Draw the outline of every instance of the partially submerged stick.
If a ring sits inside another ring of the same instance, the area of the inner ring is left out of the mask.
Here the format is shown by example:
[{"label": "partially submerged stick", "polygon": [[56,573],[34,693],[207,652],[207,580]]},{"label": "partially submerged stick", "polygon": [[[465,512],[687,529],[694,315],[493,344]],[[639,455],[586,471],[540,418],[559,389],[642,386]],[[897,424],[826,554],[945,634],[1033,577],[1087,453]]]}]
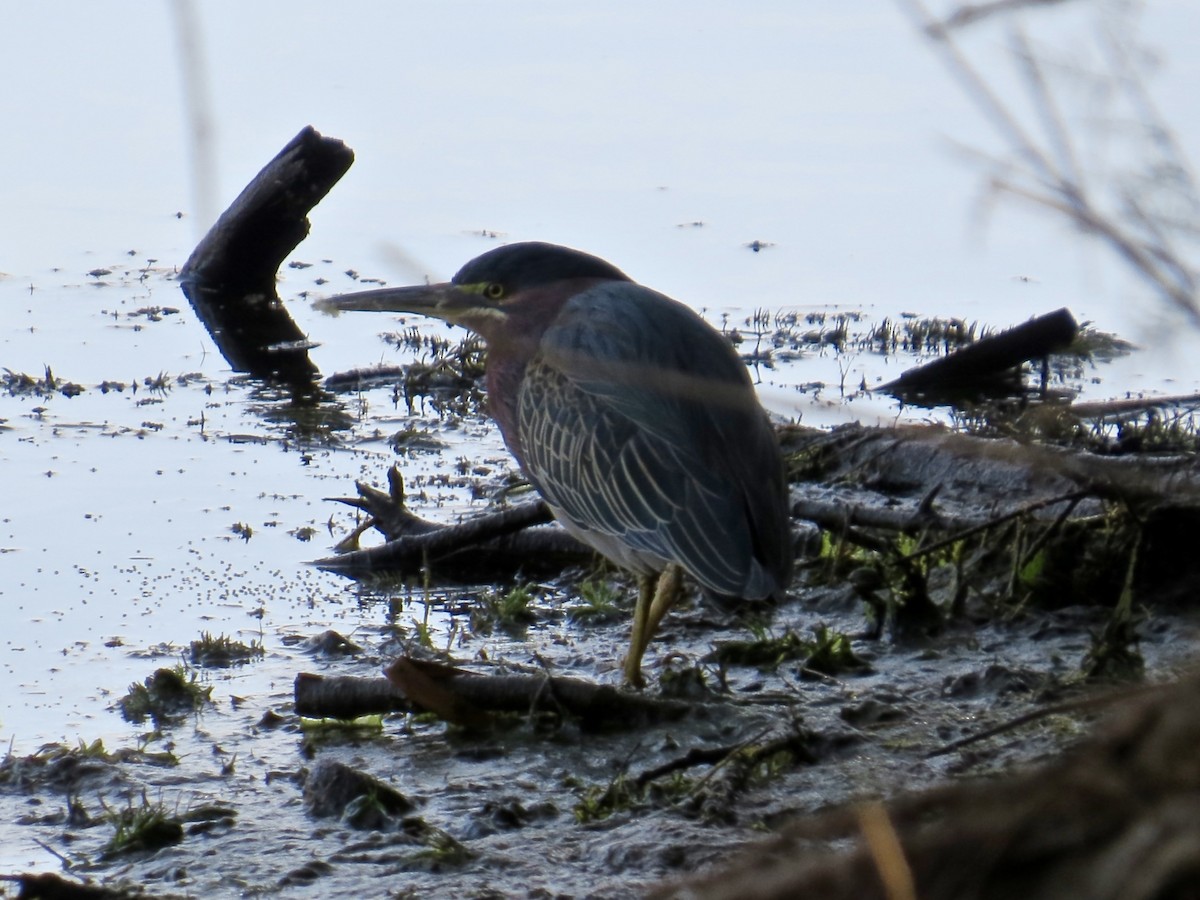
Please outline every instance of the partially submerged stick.
[{"label": "partially submerged stick", "polygon": [[438,580],[463,583],[522,574],[528,576],[541,570],[558,571],[570,563],[586,564],[594,558],[594,551],[566,533],[561,527],[532,528],[554,522],[553,515],[543,501],[529,502],[454,525],[443,525],[416,516],[406,508],[402,474],[394,465],[388,474],[389,490],[385,492],[359,482],[356,486],[360,497],[337,499],[370,514],[353,537],[374,526],[387,537],[387,544],[315,561],[319,567],[355,578],[382,573],[393,575],[415,575],[426,570]]},{"label": "partially submerged stick", "polygon": [[307,214],[329,191],[353,163],[353,153],[342,141],[322,136],[310,126],[305,128],[250,182],[199,243],[180,272],[180,286],[224,357],[235,370],[294,385],[310,385],[319,371],[307,356],[308,342],[279,300],[275,285],[279,265],[309,233]]},{"label": "partially submerged stick", "polygon": [[994,381],[1025,361],[1044,357],[1067,348],[1075,338],[1079,327],[1069,310],[1063,308],[997,334],[982,338],[956,352],[905,372],[899,378],[880,387],[879,391],[906,397],[923,394],[956,395],[988,381]]}]

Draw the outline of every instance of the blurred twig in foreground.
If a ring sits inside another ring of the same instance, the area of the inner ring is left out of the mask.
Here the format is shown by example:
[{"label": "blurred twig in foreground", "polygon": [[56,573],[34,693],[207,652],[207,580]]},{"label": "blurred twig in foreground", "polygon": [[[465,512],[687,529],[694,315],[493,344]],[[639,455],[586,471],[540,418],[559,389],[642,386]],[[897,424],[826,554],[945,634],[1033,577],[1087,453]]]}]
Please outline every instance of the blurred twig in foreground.
[{"label": "blurred twig in foreground", "polygon": [[[1200,278],[1187,253],[1200,235],[1200,192],[1185,153],[1150,98],[1141,74],[1142,49],[1133,42],[1132,29],[1100,28],[1097,45],[1106,68],[1098,88],[1111,103],[1121,102],[1131,122],[1123,118],[1116,123],[1135,139],[1136,172],[1091,178],[1080,162],[1079,140],[1062,112],[1062,103],[1014,12],[1027,3],[966,4],[943,19],[934,18],[921,0],[900,0],[914,22],[932,41],[955,78],[1007,144],[1012,156],[1003,157],[972,151],[988,168],[990,189],[1024,199],[1067,216],[1080,228],[1100,238],[1195,326],[1200,326]],[[1016,63],[1035,122],[1025,124],[971,60],[958,36],[965,26],[993,17],[1003,14]]]}]

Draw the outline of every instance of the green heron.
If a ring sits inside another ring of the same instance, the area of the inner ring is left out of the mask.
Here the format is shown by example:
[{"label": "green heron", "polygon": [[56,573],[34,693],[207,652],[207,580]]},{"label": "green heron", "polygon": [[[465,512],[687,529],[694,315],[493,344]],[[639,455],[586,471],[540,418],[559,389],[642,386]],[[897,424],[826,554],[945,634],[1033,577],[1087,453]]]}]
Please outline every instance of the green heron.
[{"label": "green heron", "polygon": [[322,309],[413,312],[465,326],[480,335],[487,345],[486,384],[490,412],[525,475],[569,532],[641,579],[625,673],[627,682],[641,687],[641,659],[661,620],[680,593],[680,569],[714,597],[761,601],[784,594],[793,557],[785,477],[778,443],[746,369],[730,342],[687,306],[640,285],[605,260],[565,247],[530,241],[502,246],[469,261],[448,283],[372,290],[319,301]]}]

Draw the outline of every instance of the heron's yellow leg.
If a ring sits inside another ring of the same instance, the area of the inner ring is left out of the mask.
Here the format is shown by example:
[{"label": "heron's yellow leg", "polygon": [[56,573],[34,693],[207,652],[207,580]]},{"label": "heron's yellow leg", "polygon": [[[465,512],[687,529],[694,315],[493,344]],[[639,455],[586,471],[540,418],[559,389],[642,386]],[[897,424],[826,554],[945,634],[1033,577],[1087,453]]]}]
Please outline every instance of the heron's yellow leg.
[{"label": "heron's yellow leg", "polygon": [[652,605],[655,589],[655,580],[653,576],[646,575],[639,577],[639,593],[635,608],[631,632],[630,647],[626,657],[624,670],[626,683],[637,688],[645,687],[640,668],[641,660],[648,640],[645,636],[647,623]]},{"label": "heron's yellow leg", "polygon": [[653,576],[642,576],[639,585],[639,596],[635,610],[629,652],[625,661],[625,680],[629,685],[639,688],[644,687],[644,680],[641,673],[641,661],[650,642],[667,612],[678,600],[682,587],[682,571],[677,564],[669,564],[659,576],[656,583]]}]

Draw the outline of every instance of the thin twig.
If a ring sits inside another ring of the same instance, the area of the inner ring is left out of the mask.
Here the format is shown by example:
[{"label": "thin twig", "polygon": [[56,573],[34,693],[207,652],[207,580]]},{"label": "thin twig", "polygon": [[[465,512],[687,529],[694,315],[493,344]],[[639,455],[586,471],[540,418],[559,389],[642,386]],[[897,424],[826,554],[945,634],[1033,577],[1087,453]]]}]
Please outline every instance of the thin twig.
[{"label": "thin twig", "polygon": [[943,27],[947,29],[960,28],[977,23],[993,15],[1011,13],[1024,7],[1035,6],[1051,6],[1068,0],[991,0],[988,2],[962,5],[946,16]]},{"label": "thin twig", "polygon": [[912,560],[930,554],[980,533],[988,531],[1011,520],[1019,518],[1046,507],[1062,502],[1069,502],[1071,509],[1083,499],[1089,496],[1089,492],[1081,490],[1032,502],[960,532],[939,540],[929,545],[917,549],[906,555],[906,559]]},{"label": "thin twig", "polygon": [[1068,200],[1077,200],[1086,194],[1086,188],[1070,134],[1065,125],[1054,96],[1043,74],[1041,65],[1024,31],[1019,26],[1013,25],[1010,39],[1013,44],[1013,54],[1020,64],[1020,70],[1025,77],[1048,140],[1059,162],[1055,175],[1060,190]]},{"label": "thin twig", "polygon": [[1018,562],[1018,569],[1023,571],[1025,567],[1048,543],[1051,538],[1063,525],[1085,495],[1081,493],[1071,498],[1067,505],[1054,520],[1032,543]]},{"label": "thin twig", "polygon": [[1162,685],[1147,685],[1132,689],[1124,689],[1099,696],[1079,699],[1058,704],[1023,714],[1003,723],[949,743],[925,754],[926,759],[948,754],[981,741],[1003,734],[1044,718],[1055,715],[1086,711],[1106,707],[1118,702],[1138,697],[1160,689]]},{"label": "thin twig", "polygon": [[922,31],[929,35],[956,77],[977,105],[1002,133],[1013,148],[1036,172],[1053,173],[1053,167],[1025,130],[967,58],[949,32],[928,10],[920,0],[899,0]]},{"label": "thin twig", "polygon": [[862,804],[855,809],[861,832],[888,900],[916,900],[917,895],[914,877],[893,823],[886,808],[878,800]]}]

